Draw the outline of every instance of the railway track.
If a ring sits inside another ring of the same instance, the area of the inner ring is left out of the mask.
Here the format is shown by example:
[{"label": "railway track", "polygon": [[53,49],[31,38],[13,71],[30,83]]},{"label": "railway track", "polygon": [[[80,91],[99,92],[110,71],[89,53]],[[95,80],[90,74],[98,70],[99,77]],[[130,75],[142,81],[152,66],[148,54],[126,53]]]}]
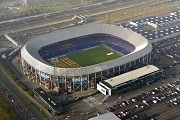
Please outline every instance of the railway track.
[{"label": "railway track", "polygon": [[[28,33],[32,33],[30,34],[40,31],[44,31],[45,29],[48,33],[47,29],[52,30],[52,28],[56,27],[60,28],[68,25],[73,23],[73,24],[77,22],[78,21],[74,21],[71,19],[74,15],[75,14],[80,14],[86,16],[98,18],[98,17],[103,16],[103,17],[109,13],[119,12],[123,10],[126,10],[130,8],[134,8],[143,6],[147,4],[151,5],[152,6],[158,4],[164,3],[165,1],[166,0],[156,1],[157,0],[146,1],[138,0],[142,2],[141,3],[137,3],[137,2],[133,4],[131,2],[131,5],[128,5],[129,2],[121,4],[118,4],[106,6],[102,6],[98,8],[90,10],[86,10],[84,7],[84,9],[79,11],[80,12],[65,13],[55,16],[57,15],[53,15],[45,16],[44,17],[41,21],[41,19],[36,20],[32,18],[29,21],[25,22],[27,21],[22,22],[25,24],[18,24],[14,26],[13,25],[10,27],[4,27],[4,29],[1,25],[0,31],[0,35],[6,34],[9,33],[17,33],[21,35],[27,34]],[[130,16],[133,17],[139,16],[141,15],[136,15],[134,16]],[[126,16],[126,20],[129,19],[131,18],[129,17],[128,19]],[[147,13],[148,15],[148,12]],[[122,18],[121,19],[122,21]]]}]

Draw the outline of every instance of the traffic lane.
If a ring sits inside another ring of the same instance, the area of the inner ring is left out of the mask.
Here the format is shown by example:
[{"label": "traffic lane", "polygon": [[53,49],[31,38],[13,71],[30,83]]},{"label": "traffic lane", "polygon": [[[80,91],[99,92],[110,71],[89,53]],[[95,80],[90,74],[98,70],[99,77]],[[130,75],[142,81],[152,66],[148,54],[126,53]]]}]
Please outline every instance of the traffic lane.
[{"label": "traffic lane", "polygon": [[12,94],[15,94],[20,100],[23,105],[23,108],[27,108],[29,112],[29,110],[30,110],[32,117],[33,115],[36,119],[40,120],[44,120],[44,119],[37,110],[38,109],[36,109],[31,105],[30,105],[28,100],[10,83],[9,80],[5,79],[5,78],[0,72],[0,78],[2,81],[4,85],[5,83],[6,88],[7,86],[10,91],[11,89]]},{"label": "traffic lane", "polygon": [[1,87],[1,91],[3,92],[6,98],[10,101],[11,105],[13,105],[14,109],[17,109],[15,110],[19,111],[19,114],[20,112],[22,117],[23,115],[24,119],[30,119],[28,120],[32,119],[31,115],[27,114],[29,113],[22,114],[22,113],[21,109],[24,110],[25,110],[17,99],[14,95],[15,94],[11,94],[9,90],[10,89],[5,88],[5,86],[3,87]]},{"label": "traffic lane", "polygon": [[93,118],[91,117],[97,116],[97,114],[99,111],[94,107],[92,108],[87,108],[82,111],[77,112],[71,115],[67,115],[66,117],[60,119],[63,120],[83,120],[89,118]]},{"label": "traffic lane", "polygon": [[19,116],[19,117],[23,117],[25,119],[32,119],[32,118],[28,113],[22,114],[22,111],[20,110],[25,110],[22,106],[21,104],[16,98],[13,94],[11,94],[9,90],[4,87],[6,86],[1,86],[1,90],[2,92],[5,96],[10,102],[11,103],[7,105],[11,105],[14,106],[10,108],[15,109],[16,109],[20,115]]},{"label": "traffic lane", "polygon": [[13,115],[15,115],[16,119],[20,120],[25,118],[22,117],[22,116],[17,110],[12,103],[1,90],[0,88],[0,95],[2,100],[3,98],[3,100],[6,104],[7,105],[11,112],[13,112]]},{"label": "traffic lane", "polygon": [[67,105],[63,106],[64,108],[64,114],[58,117],[58,116],[56,117],[60,119],[64,119],[68,118],[70,120],[77,120],[81,118],[83,119],[91,116],[97,115],[98,112],[99,114],[99,110],[94,107],[96,107],[99,105],[95,104],[97,105],[92,105],[91,103],[91,105],[86,102],[85,102],[84,98],[83,100],[77,101]]},{"label": "traffic lane", "polygon": [[27,119],[31,120],[29,119],[33,119],[33,118],[29,113],[27,110],[28,109],[26,109],[21,105],[20,101],[14,98],[12,98],[11,101],[15,107],[21,114],[25,119],[26,120]]}]

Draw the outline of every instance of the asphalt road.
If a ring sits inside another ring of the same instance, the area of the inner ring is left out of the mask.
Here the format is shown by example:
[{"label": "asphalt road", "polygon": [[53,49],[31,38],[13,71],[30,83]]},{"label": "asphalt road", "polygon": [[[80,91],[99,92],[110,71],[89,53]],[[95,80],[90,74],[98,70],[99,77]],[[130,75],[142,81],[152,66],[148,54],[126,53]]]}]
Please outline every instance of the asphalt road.
[{"label": "asphalt road", "polygon": [[15,108],[14,104],[10,101],[9,96],[10,96],[6,90],[8,90],[4,88],[5,86],[4,85],[0,83],[0,95],[1,97],[0,98],[4,101],[7,106],[11,111],[14,115],[16,119],[20,120],[24,119],[24,118],[19,111]]},{"label": "asphalt road", "polygon": [[[95,8],[86,10],[85,8],[81,9],[77,8],[77,9],[66,10],[65,12],[63,11],[56,12],[45,14],[33,16],[25,18],[21,18],[8,21],[7,22],[7,26],[0,25],[2,26],[2,29],[0,35],[6,34],[9,33],[19,32],[27,30],[34,29],[36,28],[49,26],[54,24],[65,23],[72,23],[72,19],[73,15],[78,14],[84,15],[88,17],[93,17],[98,16],[104,14],[110,13],[121,10],[125,9],[134,8],[132,7],[142,6],[142,5],[151,3],[155,0],[150,0],[152,1],[136,2],[135,4],[131,4],[127,6],[122,6],[120,7],[115,4],[117,6],[112,7],[112,5],[111,4],[109,9],[109,5],[101,5],[96,8],[97,10],[95,11],[93,11]],[[25,21],[25,19],[33,19],[28,22]],[[56,18],[55,21],[52,19]],[[53,15],[53,14],[57,14],[58,15]],[[54,21],[51,21],[52,20]],[[43,21],[45,22],[42,22]],[[34,24],[31,24],[32,23]]]},{"label": "asphalt road", "polygon": [[[4,85],[11,93],[11,94],[15,96],[14,99],[18,99],[16,105],[16,110],[17,108],[19,112],[20,111],[22,115],[23,116],[28,120],[34,119],[34,118],[38,120],[44,120],[44,119],[35,108],[31,105],[30,105],[28,100],[14,87],[10,81],[6,79],[2,73],[0,73],[0,79],[1,81]],[[19,103],[18,101],[19,99]]]}]

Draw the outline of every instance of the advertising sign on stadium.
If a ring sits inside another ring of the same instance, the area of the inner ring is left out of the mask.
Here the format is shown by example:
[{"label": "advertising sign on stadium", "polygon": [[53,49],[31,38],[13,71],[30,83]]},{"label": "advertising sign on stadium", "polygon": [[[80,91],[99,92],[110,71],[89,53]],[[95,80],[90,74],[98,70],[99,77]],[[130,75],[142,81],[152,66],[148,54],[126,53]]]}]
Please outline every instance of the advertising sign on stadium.
[{"label": "advertising sign on stadium", "polygon": [[97,85],[97,90],[98,90],[105,95],[107,94],[106,89],[101,86],[98,84]]}]

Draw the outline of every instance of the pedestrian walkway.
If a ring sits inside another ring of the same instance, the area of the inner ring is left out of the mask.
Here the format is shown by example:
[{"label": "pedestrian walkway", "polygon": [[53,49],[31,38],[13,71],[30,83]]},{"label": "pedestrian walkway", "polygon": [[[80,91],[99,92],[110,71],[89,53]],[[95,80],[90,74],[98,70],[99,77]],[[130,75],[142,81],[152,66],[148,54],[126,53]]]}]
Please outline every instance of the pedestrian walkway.
[{"label": "pedestrian walkway", "polygon": [[89,97],[88,97],[82,100],[85,102],[91,107],[95,107],[95,106],[99,105],[100,101],[98,101],[95,97],[91,96]]}]

